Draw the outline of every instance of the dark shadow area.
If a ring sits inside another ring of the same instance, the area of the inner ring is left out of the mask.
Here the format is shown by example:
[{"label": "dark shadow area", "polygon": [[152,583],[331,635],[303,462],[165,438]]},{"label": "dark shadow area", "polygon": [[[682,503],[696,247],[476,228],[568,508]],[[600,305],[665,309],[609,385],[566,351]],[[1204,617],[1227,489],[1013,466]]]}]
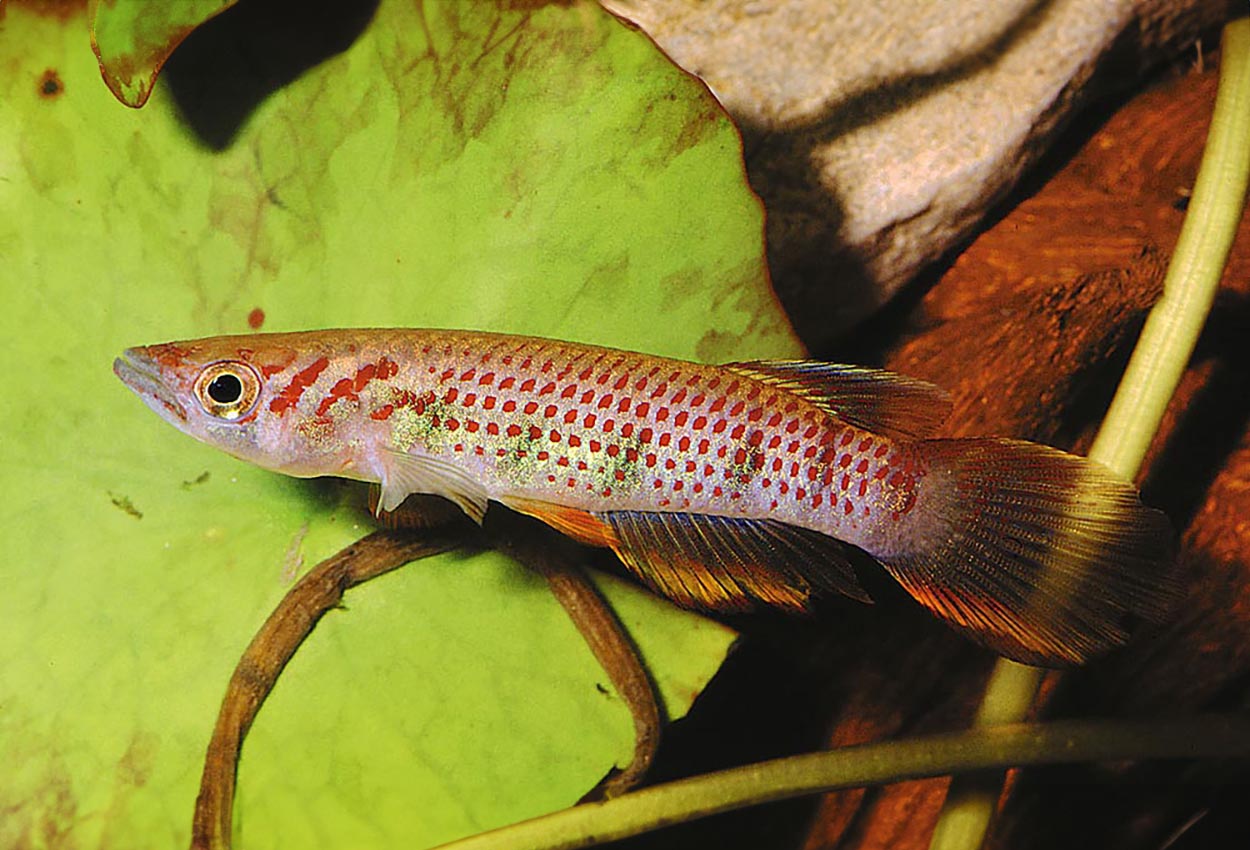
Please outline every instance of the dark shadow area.
[{"label": "dark shadow area", "polygon": [[248,0],[231,8],[200,26],[172,53],[162,75],[185,121],[204,144],[217,151],[227,148],[247,119],[266,97],[316,65],[350,47],[373,18],[379,0],[344,4],[321,0]]},{"label": "dark shadow area", "polygon": [[1150,476],[1142,487],[1149,500],[1169,514],[1179,528],[1187,528],[1214,481],[1250,424],[1250,351],[1246,344],[1250,328],[1250,300],[1223,291],[1219,293],[1191,361],[1194,365],[1213,360],[1213,370],[1207,383],[1182,414],[1177,429],[1169,437],[1166,447],[1152,465]]},{"label": "dark shadow area", "polygon": [[922,271],[911,281],[896,293],[888,303],[830,343],[812,351],[813,357],[826,361],[880,367],[885,366],[887,354],[897,348],[902,340],[922,334],[937,327],[942,320],[927,311],[923,300],[926,294],[941,281],[959,255],[971,240],[960,243]]},{"label": "dark shadow area", "polygon": [[[739,643],[685,718],[667,727],[647,786],[776,758],[828,749],[831,725],[850,720],[867,728],[902,726],[882,736],[894,737],[963,726],[960,715],[969,695],[952,683],[945,670],[987,668],[993,657],[938,623],[865,555],[853,561],[859,578],[876,603],[868,606],[836,595],[817,599],[811,615],[797,616],[769,610],[724,619],[743,634]],[[692,847],[714,847],[726,850],[786,850],[803,846],[820,798],[806,797],[730,812],[605,845],[616,850],[675,850]]]},{"label": "dark shadow area", "polygon": [[1164,846],[1170,850],[1203,850],[1220,847],[1245,847],[1250,839],[1250,826],[1244,818],[1244,801],[1250,788],[1250,778],[1244,768],[1231,763],[1111,765],[1034,768],[1023,774],[1013,799],[1013,817],[995,833],[991,846],[1036,850],[1059,847],[1129,850]]},{"label": "dark shadow area", "polygon": [[[822,748],[826,722],[822,693],[824,685],[805,675],[803,657],[794,648],[813,623],[773,623],[771,628],[757,622],[697,700],[688,717],[666,728],[648,785]],[[813,799],[799,799],[720,815],[606,845],[617,850],[663,850],[693,847],[778,849],[798,846],[814,808]]]},{"label": "dark shadow area", "polygon": [[1250,825],[1244,817],[1244,802],[1250,789],[1250,774],[1243,761],[1228,761],[1128,763],[1035,767],[1021,773],[1005,818],[993,834],[990,847],[1041,850],[1058,847],[1133,850],[1155,847],[1179,850],[1250,846]]}]

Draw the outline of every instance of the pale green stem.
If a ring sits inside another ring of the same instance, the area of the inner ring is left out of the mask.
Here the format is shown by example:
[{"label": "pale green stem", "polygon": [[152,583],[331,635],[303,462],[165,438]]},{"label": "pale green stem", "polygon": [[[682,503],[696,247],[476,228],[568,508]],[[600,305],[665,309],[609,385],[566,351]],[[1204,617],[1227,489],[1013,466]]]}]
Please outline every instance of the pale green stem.
[{"label": "pale green stem", "polygon": [[[1163,295],[1151,312],[1089,456],[1128,480],[1135,478],[1194,349],[1212,303],[1243,212],[1250,173],[1250,19],[1243,18],[1227,24],[1222,37],[1220,82],[1206,145],[1186,217],[1165,278]],[[957,777],[952,781],[929,850],[976,850],[982,846],[1003,787],[1002,772]],[[1026,716],[1044,672],[1005,660],[999,662],[988,684],[974,726],[1018,722]]]},{"label": "pale green stem", "polygon": [[1250,718],[1230,715],[1147,722],[1066,721],[1049,724],[1015,724],[951,734],[864,745],[765,762],[656,786],[599,803],[589,803],[443,845],[438,850],[573,850],[635,835],[679,822],[772,801],[854,787],[943,775],[954,772],[1021,765],[1136,759],[1250,758]]},{"label": "pale green stem", "polygon": [[1191,356],[1212,303],[1243,212],[1250,173],[1250,18],[1242,18],[1226,26],[1222,42],[1220,83],[1207,142],[1187,214],[1165,279],[1163,296],[1151,312],[1090,455],[1128,480],[1134,479]]},{"label": "pale green stem", "polygon": [[[1001,770],[955,775],[948,788],[947,795],[931,838],[930,850],[977,850],[983,843],[1005,781],[1005,772]],[[1001,658],[994,667],[973,723],[974,730],[1018,722],[1024,719],[1031,707],[1045,671]]]}]

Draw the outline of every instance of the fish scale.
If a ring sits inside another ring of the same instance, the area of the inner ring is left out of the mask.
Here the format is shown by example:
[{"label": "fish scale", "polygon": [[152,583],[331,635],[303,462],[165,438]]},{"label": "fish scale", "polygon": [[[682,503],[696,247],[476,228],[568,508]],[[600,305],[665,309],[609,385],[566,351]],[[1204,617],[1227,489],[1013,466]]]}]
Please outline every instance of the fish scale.
[{"label": "fish scale", "polygon": [[491,501],[531,515],[585,543],[611,547],[640,579],[680,604],[711,610],[743,610],[759,604],[803,610],[816,592],[835,591],[866,600],[847,557],[849,546],[868,553],[922,604],[953,626],[1012,658],[1043,663],[1072,663],[1125,640],[1133,619],[1160,620],[1177,591],[1171,572],[1171,531],[1163,515],[1142,506],[1133,487],[1086,460],[1043,446],[1005,439],[941,440],[931,436],[950,408],[944,393],[931,385],[878,370],[805,361],[764,361],[708,365],[569,342],[467,331],[362,329],[218,337],[130,349],[114,365],[117,375],[162,417],[191,435],[268,469],[300,476],[333,475],[381,483],[380,510],[392,511],[412,492],[445,496],[479,521]]},{"label": "fish scale", "polygon": [[[454,337],[448,342],[428,341],[414,352],[361,349],[336,368],[290,366],[291,382],[279,389],[269,408],[284,415],[293,392],[306,387],[309,399],[295,410],[304,432],[343,444],[382,441],[409,451],[415,445],[461,456],[493,498],[550,498],[550,487],[564,488],[563,502],[588,511],[661,509],[733,516],[772,517],[856,543],[887,533],[873,516],[896,522],[911,508],[917,472],[890,441],[837,420],[811,403],[744,377],[725,377],[716,369],[655,358],[621,358],[523,339],[476,352]],[[425,365],[400,368],[392,357]]]}]

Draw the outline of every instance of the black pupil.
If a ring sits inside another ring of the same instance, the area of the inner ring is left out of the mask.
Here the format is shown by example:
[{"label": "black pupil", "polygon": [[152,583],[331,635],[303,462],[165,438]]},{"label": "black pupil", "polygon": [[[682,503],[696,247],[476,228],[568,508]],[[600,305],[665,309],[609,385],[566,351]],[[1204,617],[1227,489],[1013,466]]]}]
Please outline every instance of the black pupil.
[{"label": "black pupil", "polygon": [[207,392],[210,398],[219,404],[232,404],[238,401],[242,395],[242,384],[238,377],[232,374],[226,373],[218,376],[208,385]]}]

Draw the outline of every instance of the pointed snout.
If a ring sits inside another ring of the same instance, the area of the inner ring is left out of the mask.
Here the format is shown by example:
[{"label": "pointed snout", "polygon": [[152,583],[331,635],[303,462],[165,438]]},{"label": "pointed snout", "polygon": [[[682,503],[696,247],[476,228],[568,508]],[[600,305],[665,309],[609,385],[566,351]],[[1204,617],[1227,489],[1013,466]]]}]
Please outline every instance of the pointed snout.
[{"label": "pointed snout", "polygon": [[126,349],[121,356],[114,360],[113,369],[116,376],[130,389],[156,411],[170,417],[178,422],[187,422],[187,411],[161,373],[160,367],[144,348],[135,347]]}]

